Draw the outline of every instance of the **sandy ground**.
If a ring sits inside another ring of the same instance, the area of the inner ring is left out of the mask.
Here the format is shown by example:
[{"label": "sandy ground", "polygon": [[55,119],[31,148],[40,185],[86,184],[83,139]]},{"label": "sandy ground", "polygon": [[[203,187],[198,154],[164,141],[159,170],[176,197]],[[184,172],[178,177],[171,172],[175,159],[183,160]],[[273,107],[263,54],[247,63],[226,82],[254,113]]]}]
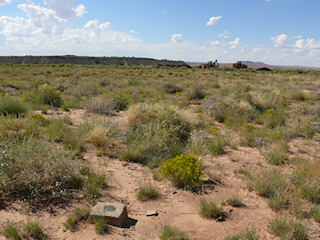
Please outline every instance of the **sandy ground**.
[{"label": "sandy ground", "polygon": [[[268,233],[269,221],[278,215],[268,207],[267,200],[248,190],[246,181],[234,174],[234,170],[247,166],[265,168],[269,167],[264,158],[257,149],[244,147],[240,147],[236,150],[227,149],[226,154],[216,157],[209,155],[203,157],[204,166],[207,172],[214,172],[220,176],[222,183],[205,188],[203,192],[206,199],[222,201],[234,195],[240,196],[245,206],[238,208],[226,206],[224,210],[228,213],[225,221],[220,222],[203,218],[198,214],[199,210],[200,195],[197,193],[174,188],[168,180],[156,181],[152,178],[154,170],[139,164],[124,162],[117,159],[96,156],[97,150],[91,149],[84,155],[84,159],[94,170],[107,176],[110,188],[105,196],[89,203],[92,208],[96,201],[106,201],[126,203],[131,226],[126,228],[112,227],[110,233],[102,236],[96,234],[93,225],[88,223],[81,223],[75,232],[71,232],[64,226],[67,216],[73,212],[76,207],[81,207],[88,203],[82,195],[78,195],[66,204],[47,208],[33,212],[28,209],[19,209],[17,203],[0,207],[0,227],[3,228],[9,222],[23,223],[29,220],[37,220],[45,227],[47,235],[51,239],[144,239],[158,239],[163,226],[170,225],[187,232],[191,239],[207,240],[212,239],[223,239],[232,234],[237,233],[248,227],[254,228],[261,239],[278,239]],[[137,192],[139,187],[149,183],[155,185],[160,193],[160,197],[154,200],[142,202],[137,200]],[[85,112],[85,110],[72,110],[68,113],[60,112],[61,115],[67,114],[76,126],[83,121],[92,119],[94,116]],[[109,117],[110,121],[115,121],[122,125],[126,124],[126,113],[122,112],[116,116]],[[312,223],[311,228],[312,239],[320,239],[319,225]],[[158,216],[146,217],[147,210],[158,210]],[[295,146],[301,142],[292,142],[292,149]]]}]

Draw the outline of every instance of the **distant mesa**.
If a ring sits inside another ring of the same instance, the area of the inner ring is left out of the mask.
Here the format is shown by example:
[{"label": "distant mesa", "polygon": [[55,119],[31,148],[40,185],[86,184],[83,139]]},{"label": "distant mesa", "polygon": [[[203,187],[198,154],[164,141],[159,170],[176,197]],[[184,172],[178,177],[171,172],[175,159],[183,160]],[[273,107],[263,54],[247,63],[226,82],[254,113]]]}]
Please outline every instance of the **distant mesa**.
[{"label": "distant mesa", "polygon": [[[292,66],[287,66],[269,65],[262,62],[244,61],[241,62],[249,67],[247,68],[252,68],[263,71],[268,71],[275,68],[282,69],[291,69],[310,70],[320,70],[320,68],[315,67],[297,66],[298,65]],[[200,66],[205,63],[203,62],[185,62],[188,64],[192,67],[195,66]],[[234,63],[220,63],[219,61],[219,67],[228,67],[232,68],[232,64]]]},{"label": "distant mesa", "polygon": [[180,67],[191,67],[183,61],[174,61],[163,59],[165,60],[159,60],[148,58],[123,57],[101,57],[79,56],[72,55],[52,56],[32,56],[28,55],[26,56],[0,56],[0,64],[40,64],[44,65],[53,64],[62,64],[85,65],[115,65],[130,66],[134,65],[141,66],[157,66]]}]

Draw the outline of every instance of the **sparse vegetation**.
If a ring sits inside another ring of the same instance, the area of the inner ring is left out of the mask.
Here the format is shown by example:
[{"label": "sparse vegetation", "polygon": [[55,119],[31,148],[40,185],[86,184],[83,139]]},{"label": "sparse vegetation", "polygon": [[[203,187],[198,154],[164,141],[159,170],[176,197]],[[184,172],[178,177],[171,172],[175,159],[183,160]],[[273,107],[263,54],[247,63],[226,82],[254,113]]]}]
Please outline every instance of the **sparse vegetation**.
[{"label": "sparse vegetation", "polygon": [[[306,239],[306,232],[311,220],[305,221],[305,227],[291,217],[301,220],[312,217],[319,223],[320,177],[319,152],[318,148],[320,128],[320,97],[319,72],[295,70],[273,70],[269,72],[261,72],[250,69],[235,70],[228,68],[205,69],[134,66],[86,66],[57,64],[53,65],[2,65],[0,67],[0,201],[9,206],[16,204],[22,215],[36,205],[40,208],[35,211],[41,211],[42,207],[53,208],[60,202],[66,201],[72,205],[75,196],[82,195],[77,201],[100,201],[104,196],[108,177],[104,169],[109,163],[109,158],[120,158],[127,161],[141,163],[155,169],[155,179],[168,178],[174,186],[184,189],[175,190],[174,194],[185,190],[201,190],[210,197],[213,187],[225,188],[229,183],[232,173],[248,182],[248,189],[256,191],[259,196],[267,198],[270,209],[290,217],[273,221],[269,231],[283,239]],[[225,217],[221,204],[202,199],[202,215],[210,218]],[[11,224],[4,228],[3,234],[12,239],[24,238],[25,232],[22,225]],[[147,185],[138,190],[138,198],[143,201],[158,196],[156,185]],[[66,221],[67,228],[74,231],[78,223],[88,218],[77,210]],[[248,229],[227,239],[258,239],[254,231]],[[236,194],[223,202],[234,207],[242,206],[242,201]],[[108,232],[105,222],[97,223],[99,233]],[[135,169],[130,163],[122,162],[122,166]],[[100,156],[93,165],[92,159]],[[79,118],[75,119],[75,113],[80,113]],[[287,228],[286,222],[294,226]],[[315,234],[310,232],[310,240]],[[232,191],[239,189],[234,185]],[[117,122],[119,118],[126,120]],[[158,184],[168,184],[164,181]]]},{"label": "sparse vegetation", "polygon": [[3,233],[6,238],[13,240],[17,240],[21,239],[20,232],[17,226],[11,223],[9,223],[5,228]]},{"label": "sparse vegetation", "polygon": [[31,238],[37,240],[41,240],[46,239],[46,235],[45,235],[43,227],[40,225],[38,221],[34,221],[30,222],[27,222],[24,226],[23,228],[24,232],[24,237],[29,238]]},{"label": "sparse vegetation", "polygon": [[171,226],[166,225],[163,229],[159,237],[160,237],[161,240],[187,240],[189,239],[187,234],[185,232],[178,230],[178,229]]},{"label": "sparse vegetation", "polygon": [[223,211],[223,207],[218,203],[213,201],[209,201],[209,203],[205,198],[201,198],[200,203],[200,209],[199,213],[202,217],[210,219],[216,219],[220,217],[224,217],[225,216],[225,212]]},{"label": "sparse vegetation", "polygon": [[235,234],[226,238],[226,240],[257,240],[259,239],[259,235],[258,237],[255,231],[255,229],[250,229],[248,228],[244,230],[241,233]]},{"label": "sparse vegetation", "polygon": [[308,234],[306,229],[302,223],[297,221],[291,220],[289,220],[285,217],[279,217],[270,222],[269,229],[271,233],[275,235],[281,237],[279,238],[283,239],[305,240],[308,239]]},{"label": "sparse vegetation", "polygon": [[139,191],[137,197],[139,201],[145,201],[151,199],[157,198],[159,195],[158,191],[156,187],[151,185],[152,184],[148,184],[144,186],[141,186],[139,189]]}]

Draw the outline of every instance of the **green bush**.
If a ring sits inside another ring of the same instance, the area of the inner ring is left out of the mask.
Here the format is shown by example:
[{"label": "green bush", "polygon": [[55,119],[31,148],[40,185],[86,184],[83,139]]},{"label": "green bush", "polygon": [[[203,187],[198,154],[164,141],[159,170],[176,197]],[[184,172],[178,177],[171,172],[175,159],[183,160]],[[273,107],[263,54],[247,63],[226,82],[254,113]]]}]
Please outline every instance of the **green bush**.
[{"label": "green bush", "polygon": [[11,98],[10,98],[4,97],[6,98],[0,98],[0,115],[5,115],[5,116],[9,115],[18,117],[19,116],[23,116],[28,112],[28,108],[26,104],[23,102],[22,101]]},{"label": "green bush", "polygon": [[50,105],[54,107],[60,107],[63,105],[63,101],[59,92],[53,88],[49,87],[45,87],[41,89],[40,89],[38,93],[38,97],[41,103],[46,105]]},{"label": "green bush", "polygon": [[189,154],[184,155],[183,154],[166,161],[161,167],[161,173],[163,177],[169,179],[175,187],[179,188],[184,187],[192,188],[202,183],[201,177],[203,176],[201,162],[195,157]]}]

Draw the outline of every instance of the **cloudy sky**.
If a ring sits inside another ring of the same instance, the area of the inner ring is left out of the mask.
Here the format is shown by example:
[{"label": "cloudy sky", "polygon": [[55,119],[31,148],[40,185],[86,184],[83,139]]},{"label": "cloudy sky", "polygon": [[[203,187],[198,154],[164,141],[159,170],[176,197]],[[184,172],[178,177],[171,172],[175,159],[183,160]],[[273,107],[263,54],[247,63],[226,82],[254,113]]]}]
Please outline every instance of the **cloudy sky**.
[{"label": "cloudy sky", "polygon": [[61,55],[70,54],[86,56],[129,56],[190,61],[205,61],[217,59],[221,62],[233,62],[240,60],[261,61],[269,64],[315,66],[320,68],[320,0],[314,0],[89,0],[0,0],[0,55]]}]

